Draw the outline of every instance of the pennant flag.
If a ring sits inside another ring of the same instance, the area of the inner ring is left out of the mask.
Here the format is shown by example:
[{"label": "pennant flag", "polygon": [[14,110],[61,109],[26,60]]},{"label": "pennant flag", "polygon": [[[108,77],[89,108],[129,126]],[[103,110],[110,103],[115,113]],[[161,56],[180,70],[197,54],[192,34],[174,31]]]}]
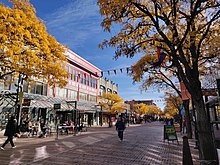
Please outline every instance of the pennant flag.
[{"label": "pennant flag", "polygon": [[191,95],[190,94],[186,88],[185,84],[181,81],[180,84],[181,92],[182,100],[187,100],[191,99]]},{"label": "pennant flag", "polygon": [[127,69],[127,75],[129,72],[129,68],[125,68]]},{"label": "pennant flag", "polygon": [[159,47],[157,50],[158,57],[158,61],[154,63],[153,62],[153,67],[159,67],[163,62],[166,57],[166,55],[163,51],[162,53]]},{"label": "pennant flag", "polygon": [[114,70],[115,76],[116,74],[116,70]]}]

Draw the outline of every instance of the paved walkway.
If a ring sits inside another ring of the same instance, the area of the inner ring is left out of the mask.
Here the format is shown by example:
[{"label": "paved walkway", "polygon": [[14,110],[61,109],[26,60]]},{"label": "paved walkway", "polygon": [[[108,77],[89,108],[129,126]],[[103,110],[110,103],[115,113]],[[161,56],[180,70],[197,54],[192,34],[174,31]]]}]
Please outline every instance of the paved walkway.
[{"label": "paved walkway", "polygon": [[[78,165],[113,165],[117,164],[126,165],[182,165],[182,135],[179,134],[178,141],[179,139],[179,145],[175,142],[163,142],[163,124],[157,122],[140,125],[138,125],[127,127],[124,136],[124,141],[119,141],[114,127],[110,128],[103,127],[89,128],[88,132],[84,132],[75,136],[71,135],[67,136],[60,136],[58,140],[55,140],[55,136],[47,138],[20,138],[15,141],[17,148],[11,149],[9,144],[6,146],[5,151],[0,151],[1,165]],[[195,143],[190,141],[191,152],[193,157],[194,165],[199,165],[198,158],[198,151],[194,149]]]}]

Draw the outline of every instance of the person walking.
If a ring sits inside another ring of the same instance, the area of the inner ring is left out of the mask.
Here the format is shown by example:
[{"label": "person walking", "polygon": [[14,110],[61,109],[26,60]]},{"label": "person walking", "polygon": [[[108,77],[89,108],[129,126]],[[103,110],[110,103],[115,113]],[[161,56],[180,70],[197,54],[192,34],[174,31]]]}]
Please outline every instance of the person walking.
[{"label": "person walking", "polygon": [[118,132],[118,136],[121,141],[123,140],[123,134],[126,127],[125,126],[125,122],[121,116],[120,115],[116,123],[116,129]]},{"label": "person walking", "polygon": [[12,148],[15,148],[16,147],[13,141],[13,137],[17,132],[18,134],[17,124],[16,120],[14,116],[11,116],[11,117],[6,126],[6,130],[5,131],[4,136],[7,136],[8,137],[5,142],[1,147],[1,150],[5,150],[4,148],[7,143],[10,142]]}]

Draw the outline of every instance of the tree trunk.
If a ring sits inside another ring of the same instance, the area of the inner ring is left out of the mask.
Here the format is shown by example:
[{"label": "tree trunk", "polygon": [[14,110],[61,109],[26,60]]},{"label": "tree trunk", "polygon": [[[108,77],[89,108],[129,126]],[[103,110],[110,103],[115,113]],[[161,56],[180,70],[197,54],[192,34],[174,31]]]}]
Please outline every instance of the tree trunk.
[{"label": "tree trunk", "polygon": [[191,121],[189,109],[189,100],[183,100],[183,105],[185,110],[186,122],[187,120],[186,125],[186,131],[188,139],[192,139],[192,130]]},{"label": "tree trunk", "polygon": [[194,97],[193,101],[195,106],[197,120],[196,121],[198,134],[199,146],[200,159],[203,160],[210,161],[212,165],[218,165],[218,157],[213,135],[210,122],[209,122],[205,108],[205,105],[202,96],[202,94],[199,98],[197,94],[197,98]]},{"label": "tree trunk", "polygon": [[111,115],[109,113],[108,117],[109,123],[109,127],[110,129],[112,125],[111,122]]}]

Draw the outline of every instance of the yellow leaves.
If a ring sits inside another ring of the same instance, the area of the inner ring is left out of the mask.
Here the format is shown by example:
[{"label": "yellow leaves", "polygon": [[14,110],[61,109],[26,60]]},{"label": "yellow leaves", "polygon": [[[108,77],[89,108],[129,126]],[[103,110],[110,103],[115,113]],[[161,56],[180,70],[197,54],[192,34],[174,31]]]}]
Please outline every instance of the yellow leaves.
[{"label": "yellow leaves", "polygon": [[108,93],[103,93],[103,94],[99,99],[99,106],[100,104],[103,108],[104,106],[104,109],[109,111],[111,113],[116,113],[117,110],[117,113],[122,111],[123,109],[124,111],[124,107],[123,105],[124,101],[118,94]]},{"label": "yellow leaves", "polygon": [[160,108],[159,108],[155,105],[147,105],[143,103],[139,103],[141,104],[135,104],[134,106],[136,114],[137,113],[140,115],[159,115],[161,112]]},{"label": "yellow leaves", "polygon": [[4,51],[2,53],[2,57],[0,64],[3,67],[10,66],[10,70],[14,72],[18,72],[22,73],[31,79],[33,76],[41,78],[43,77],[47,79],[50,74],[53,78],[49,80],[50,84],[58,84],[63,87],[67,82],[67,75],[66,70],[61,67],[66,61],[64,54],[65,50],[63,46],[58,43],[55,38],[51,36],[47,33],[46,28],[42,20],[38,19],[35,13],[36,12],[32,5],[28,1],[24,0],[10,0],[14,3],[12,9],[4,6],[5,5],[0,5],[0,37],[1,45],[0,49]]}]

